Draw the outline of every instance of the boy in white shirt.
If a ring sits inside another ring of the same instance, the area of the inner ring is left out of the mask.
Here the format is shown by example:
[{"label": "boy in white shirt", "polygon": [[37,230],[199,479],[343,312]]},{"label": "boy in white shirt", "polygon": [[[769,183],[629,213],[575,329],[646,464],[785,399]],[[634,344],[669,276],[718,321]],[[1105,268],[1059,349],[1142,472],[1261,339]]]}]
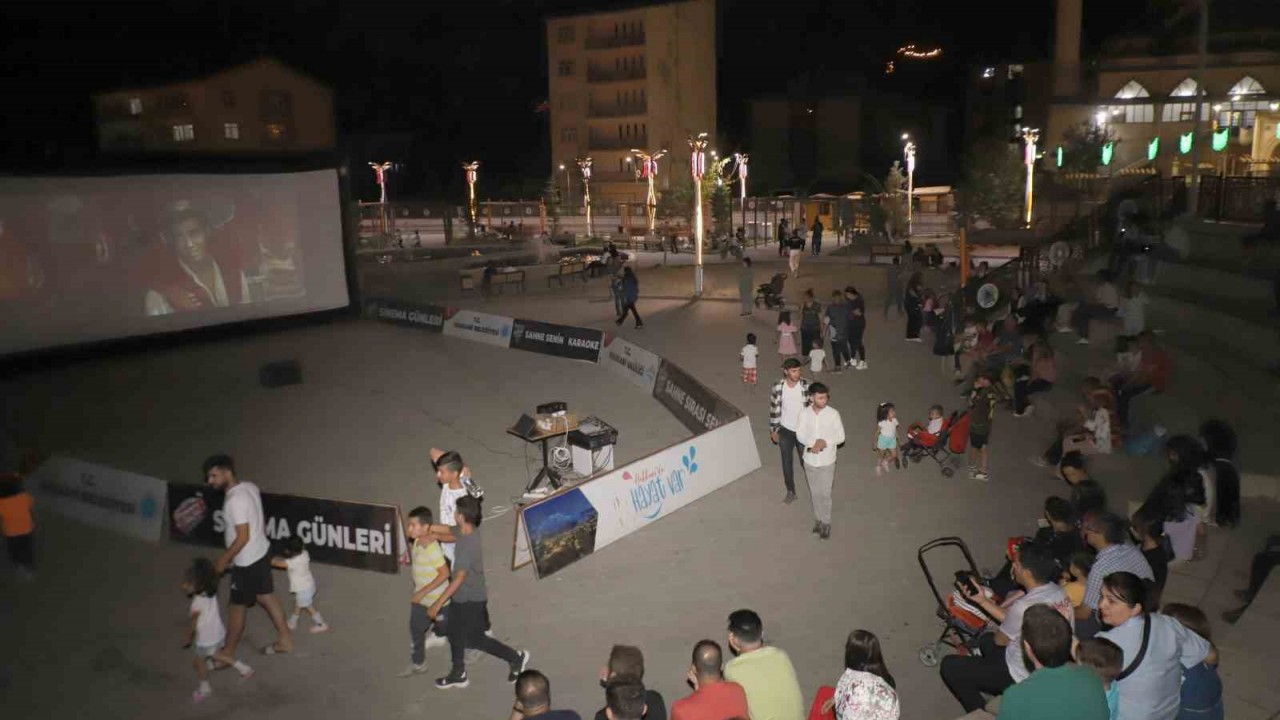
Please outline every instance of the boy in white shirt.
[{"label": "boy in white shirt", "polygon": [[746,335],[746,344],[739,353],[742,363],[742,381],[747,387],[749,391],[754,391],[758,377],[758,355],[757,338],[753,332]]},{"label": "boy in white shirt", "polygon": [[813,346],[809,354],[811,372],[816,373],[821,372],[824,368],[824,363],[826,355],[822,345],[822,341],[819,339],[814,341]]},{"label": "boy in white shirt", "polygon": [[273,558],[271,565],[275,568],[287,571],[289,582],[289,590],[295,599],[294,611],[287,619],[287,624],[290,630],[296,629],[302,611],[306,611],[312,620],[311,633],[322,633],[331,630],[314,606],[314,599],[316,591],[316,583],[310,568],[310,557],[300,537],[294,536],[285,540],[282,558]]}]

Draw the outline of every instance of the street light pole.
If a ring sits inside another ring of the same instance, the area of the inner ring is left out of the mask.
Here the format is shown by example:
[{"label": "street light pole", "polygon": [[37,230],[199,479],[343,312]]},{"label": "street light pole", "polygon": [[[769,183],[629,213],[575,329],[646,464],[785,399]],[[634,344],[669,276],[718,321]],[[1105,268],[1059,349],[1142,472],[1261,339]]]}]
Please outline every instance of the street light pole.
[{"label": "street light pole", "polygon": [[901,137],[905,141],[904,150],[906,161],[908,180],[907,198],[908,202],[908,221],[907,236],[911,237],[913,225],[914,174],[916,153],[916,145],[909,139],[909,135],[905,133]]},{"label": "street light pole", "polygon": [[703,225],[702,194],[701,182],[705,173],[706,157],[705,152],[708,142],[707,138],[708,134],[704,132],[695,137],[690,137],[688,141],[691,152],[691,171],[695,187],[694,230],[695,240],[695,296],[699,297],[703,294],[704,282],[703,251],[704,230]]},{"label": "street light pole", "polygon": [[473,232],[477,222],[477,211],[475,191],[475,186],[478,179],[479,160],[462,164],[469,190],[469,211]]},{"label": "street light pole", "polygon": [[1033,212],[1033,191],[1034,167],[1037,151],[1037,144],[1040,130],[1031,128],[1024,128],[1022,134],[1025,145],[1024,152],[1024,162],[1026,166],[1025,207],[1025,224],[1028,229],[1032,228]]},{"label": "street light pole", "polygon": [[380,216],[379,223],[381,232],[385,233],[389,232],[389,225],[387,209],[387,201],[386,174],[393,166],[393,162],[384,162],[380,163],[370,162],[367,164],[374,170],[376,181],[380,188],[380,201],[379,212]]},{"label": "street light pole", "polygon": [[740,184],[741,222],[740,226],[743,230],[745,239],[746,225],[746,208],[747,188],[748,166],[749,156],[744,153],[735,153],[734,159]]},{"label": "street light pole", "polygon": [[647,188],[646,207],[649,235],[654,235],[656,228],[656,195],[655,184],[658,167],[657,161],[667,153],[666,148],[654,153],[649,153],[634,148],[630,150],[640,160],[640,176],[647,179]]},{"label": "street light pole", "polygon": [[570,196],[571,192],[570,183],[566,165],[561,162],[558,167],[559,170],[562,174],[565,184],[565,188],[564,195],[561,200],[561,206],[568,206],[571,202]]},{"label": "street light pole", "polygon": [[591,157],[576,159],[576,163],[580,169],[582,176],[584,188],[584,203],[586,211],[587,237],[589,242],[593,236],[590,191],[590,184],[592,161]]}]

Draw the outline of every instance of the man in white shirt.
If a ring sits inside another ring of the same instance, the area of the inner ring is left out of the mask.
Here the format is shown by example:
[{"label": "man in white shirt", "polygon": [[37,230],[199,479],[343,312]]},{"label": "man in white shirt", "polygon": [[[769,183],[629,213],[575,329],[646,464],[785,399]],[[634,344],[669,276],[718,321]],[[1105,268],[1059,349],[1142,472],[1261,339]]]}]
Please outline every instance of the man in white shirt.
[{"label": "man in white shirt", "polygon": [[280,602],[274,597],[269,541],[265,534],[264,516],[259,488],[253,483],[240,481],[236,478],[233,460],[230,456],[220,454],[209,457],[204,463],[203,470],[207,483],[224,494],[223,510],[224,534],[227,550],[215,561],[215,569],[220,575],[230,568],[231,578],[227,639],[224,652],[232,658],[243,635],[247,609],[260,603],[277,631],[277,641],[263,650],[268,654],[288,653],[293,651],[293,643]]},{"label": "man in white shirt", "polygon": [[782,458],[782,467],[786,492],[783,503],[790,504],[796,500],[793,464],[793,453],[799,453],[803,462],[803,449],[798,445],[795,434],[801,412],[808,404],[809,381],[801,377],[802,365],[797,358],[788,358],[782,365],[784,377],[773,384],[771,391],[769,423],[771,440],[780,447]]},{"label": "man in white shirt", "polygon": [[828,405],[829,399],[829,390],[824,384],[815,382],[809,386],[810,406],[801,411],[795,436],[803,450],[804,464],[816,520],[813,530],[824,540],[830,538],[832,506],[832,492],[835,470],[837,447],[845,441],[845,434],[839,412]]},{"label": "man in white shirt", "polygon": [[455,451],[443,451],[433,448],[430,452],[432,461],[436,471],[436,478],[441,487],[439,510],[439,523],[429,525],[427,530],[433,538],[441,543],[442,549],[451,566],[455,558],[457,524],[456,519],[457,499],[469,494],[463,480],[471,474],[459,453]]}]

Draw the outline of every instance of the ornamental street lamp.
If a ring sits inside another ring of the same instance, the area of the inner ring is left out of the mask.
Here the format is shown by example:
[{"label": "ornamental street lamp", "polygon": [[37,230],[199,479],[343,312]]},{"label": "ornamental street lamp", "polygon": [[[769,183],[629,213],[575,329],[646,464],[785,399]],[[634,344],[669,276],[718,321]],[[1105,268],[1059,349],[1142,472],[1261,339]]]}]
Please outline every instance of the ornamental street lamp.
[{"label": "ornamental street lamp", "polygon": [[369,162],[368,165],[374,169],[376,182],[380,188],[380,202],[384,204],[387,202],[386,177],[386,172],[394,167],[392,162],[385,162],[379,163]]},{"label": "ornamental street lamp", "polygon": [[469,190],[469,209],[472,227],[474,227],[477,221],[477,212],[475,191],[475,187],[478,177],[479,160],[462,164]]},{"label": "ornamental street lamp", "polygon": [[905,142],[904,149],[908,179],[907,197],[908,203],[908,224],[907,233],[908,237],[912,234],[913,216],[914,172],[915,167],[916,149],[915,143],[910,140],[908,133],[903,133],[902,138]]},{"label": "ornamental street lamp", "polygon": [[734,160],[740,185],[741,221],[740,227],[743,228],[744,236],[746,231],[746,209],[748,164],[749,158],[748,154],[742,153],[734,153]]},{"label": "ornamental street lamp", "polygon": [[649,153],[634,148],[630,150],[639,160],[638,176],[647,180],[647,186],[646,209],[649,235],[654,235],[656,226],[656,202],[655,181],[658,170],[658,160],[669,152],[665,148],[655,153]]},{"label": "ornamental street lamp", "polygon": [[1032,226],[1033,208],[1033,189],[1034,167],[1037,151],[1037,144],[1040,133],[1039,129],[1029,128],[1024,128],[1022,134],[1025,145],[1024,150],[1024,163],[1026,167],[1025,202],[1025,224],[1028,229]]},{"label": "ornamental street lamp", "polygon": [[590,185],[592,161],[591,157],[577,158],[576,162],[581,172],[584,186],[584,203],[586,215],[587,236],[589,240],[593,236],[590,191]]},{"label": "ornamental street lamp", "polygon": [[702,180],[705,174],[706,166],[706,150],[708,143],[708,134],[704,132],[687,140],[691,151],[691,171],[695,188],[694,228],[695,242],[695,296],[701,296],[703,292],[704,269],[703,264],[703,241],[704,237],[702,201]]},{"label": "ornamental street lamp", "polygon": [[570,202],[570,197],[571,193],[570,182],[567,169],[565,163],[559,163],[558,168],[562,174],[564,179],[564,194],[561,200],[561,204],[567,206]]}]

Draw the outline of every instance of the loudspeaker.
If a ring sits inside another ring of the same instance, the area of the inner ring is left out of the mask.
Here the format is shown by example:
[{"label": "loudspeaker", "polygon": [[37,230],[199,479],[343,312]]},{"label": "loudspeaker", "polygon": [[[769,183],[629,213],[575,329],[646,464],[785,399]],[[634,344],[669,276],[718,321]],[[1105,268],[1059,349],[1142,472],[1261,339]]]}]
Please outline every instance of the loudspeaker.
[{"label": "loudspeaker", "polygon": [[298,384],[302,383],[302,377],[300,363],[296,360],[286,360],[267,363],[260,368],[259,379],[261,385],[266,388],[275,388]]}]

